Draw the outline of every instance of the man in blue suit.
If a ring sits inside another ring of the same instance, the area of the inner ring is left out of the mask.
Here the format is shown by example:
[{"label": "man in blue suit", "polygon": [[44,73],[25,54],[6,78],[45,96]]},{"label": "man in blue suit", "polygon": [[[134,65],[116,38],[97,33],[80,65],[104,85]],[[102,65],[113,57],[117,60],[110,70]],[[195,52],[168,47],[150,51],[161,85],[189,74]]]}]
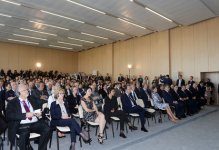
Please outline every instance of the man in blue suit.
[{"label": "man in blue suit", "polygon": [[127,113],[135,113],[139,114],[141,123],[141,131],[147,132],[149,131],[145,128],[144,124],[145,126],[145,109],[144,109],[136,104],[136,103],[131,91],[132,91],[130,85],[127,85],[125,93],[121,96],[122,106],[123,104],[123,110]]}]

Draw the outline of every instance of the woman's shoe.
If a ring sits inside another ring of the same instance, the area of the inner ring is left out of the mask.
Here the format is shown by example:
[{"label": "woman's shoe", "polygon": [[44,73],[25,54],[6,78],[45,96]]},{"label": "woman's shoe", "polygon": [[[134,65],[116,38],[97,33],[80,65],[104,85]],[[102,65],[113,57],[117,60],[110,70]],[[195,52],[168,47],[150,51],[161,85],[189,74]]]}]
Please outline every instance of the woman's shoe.
[{"label": "woman's shoe", "polygon": [[[98,142],[101,144],[103,144],[103,136],[101,136],[101,134],[98,134]],[[102,134],[102,135],[103,135],[104,134]]]},{"label": "woman's shoe", "polygon": [[92,139],[87,137],[84,133],[80,133],[80,138],[82,138],[85,144],[86,143],[90,143],[92,140]]}]

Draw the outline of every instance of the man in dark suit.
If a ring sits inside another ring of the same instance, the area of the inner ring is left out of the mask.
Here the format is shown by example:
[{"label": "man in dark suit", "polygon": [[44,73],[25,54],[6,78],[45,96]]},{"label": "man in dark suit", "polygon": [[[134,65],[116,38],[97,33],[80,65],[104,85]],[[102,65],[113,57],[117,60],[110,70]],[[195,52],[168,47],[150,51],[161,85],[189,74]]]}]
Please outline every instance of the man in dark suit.
[{"label": "man in dark suit", "polygon": [[182,103],[178,103],[177,100],[175,100],[172,96],[170,92],[170,88],[169,85],[165,85],[165,88],[162,93],[164,101],[169,104],[169,105],[174,107],[175,109],[176,114],[177,118],[184,118],[185,116],[184,105]]},{"label": "man in dark suit", "polygon": [[120,75],[119,73],[118,82],[120,82],[124,81],[124,78],[121,73]]},{"label": "man in dark suit", "polygon": [[47,144],[49,139],[50,129],[44,122],[38,119],[41,115],[41,111],[35,111],[41,109],[30,99],[28,99],[29,92],[28,94],[28,88],[25,84],[21,84],[18,86],[19,98],[17,97],[9,102],[7,106],[6,113],[6,118],[8,121],[8,133],[10,142],[14,145],[15,144],[15,140],[16,134],[20,135],[19,139],[19,143],[18,143],[20,150],[27,150],[29,145],[29,136],[31,132],[37,133],[41,135],[39,141],[39,145],[38,149],[41,150],[46,150],[47,148]]},{"label": "man in dark suit", "polygon": [[185,86],[185,81],[186,80],[182,79],[182,75],[179,75],[178,80],[177,78],[176,85],[178,86],[179,90],[180,90],[182,86]]},{"label": "man in dark suit", "polygon": [[145,127],[144,124],[145,126],[145,109],[137,105],[135,101],[133,96],[132,95],[132,91],[130,86],[129,84],[126,88],[126,92],[121,96],[122,106],[123,104],[123,110],[127,113],[135,113],[139,114],[141,123],[141,130],[145,132],[149,132],[148,131]]},{"label": "man in dark suit", "polygon": [[194,80],[193,82],[193,76],[190,76],[190,78],[188,82],[188,83],[190,86],[191,88],[195,82]]},{"label": "man in dark suit", "polygon": [[140,94],[146,108],[150,106],[150,101],[149,100],[151,97],[151,92],[149,88],[148,89],[148,84],[146,83],[144,83],[143,88],[140,89]]},{"label": "man in dark suit", "polygon": [[13,81],[12,80],[10,84],[11,86],[11,90],[7,91],[5,94],[5,98],[8,102],[9,101],[13,99],[17,96],[16,89],[17,91],[17,83]]},{"label": "man in dark suit", "polygon": [[5,88],[2,86],[4,85],[3,80],[0,80],[0,115],[2,112],[2,110],[5,114]]}]

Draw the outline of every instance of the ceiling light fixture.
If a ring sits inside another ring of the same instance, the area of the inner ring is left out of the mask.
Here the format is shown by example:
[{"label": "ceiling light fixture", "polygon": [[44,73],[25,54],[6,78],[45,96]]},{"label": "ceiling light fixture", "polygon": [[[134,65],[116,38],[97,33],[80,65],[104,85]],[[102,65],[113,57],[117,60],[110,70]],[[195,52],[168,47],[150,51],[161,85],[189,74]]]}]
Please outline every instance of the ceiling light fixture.
[{"label": "ceiling light fixture", "polygon": [[38,33],[50,35],[54,36],[58,36],[55,34],[44,32],[34,30],[23,28],[19,28],[22,30],[24,30]]},{"label": "ceiling light fixture", "polygon": [[48,45],[51,47],[58,48],[67,49],[71,49],[73,48],[59,46],[55,45]]},{"label": "ceiling light fixture", "polygon": [[47,24],[39,22],[32,21],[30,20],[29,22],[37,24],[45,25],[46,26],[60,29],[65,30],[69,30],[69,29],[57,26]]},{"label": "ceiling light fixture", "polygon": [[103,39],[107,40],[109,38],[107,38],[100,36],[95,35],[87,33],[81,32],[81,34],[90,36]]},{"label": "ceiling light fixture", "polygon": [[19,6],[21,5],[21,4],[13,2],[6,0],[0,0],[0,1],[12,4]]},{"label": "ceiling light fixture", "polygon": [[12,16],[0,13],[0,16],[2,16],[6,17],[11,18]]},{"label": "ceiling light fixture", "polygon": [[46,41],[44,40],[48,40],[46,39],[35,37],[24,35],[16,34],[12,34],[15,36],[23,37],[35,39],[42,40]]},{"label": "ceiling light fixture", "polygon": [[69,37],[68,38],[70,39],[80,41],[93,44],[95,42],[84,40],[75,38]]},{"label": "ceiling light fixture", "polygon": [[71,0],[65,0],[69,2],[70,2],[79,6],[81,6],[88,9],[95,11],[102,14],[107,14],[105,12],[101,11],[98,10],[90,7],[76,2]]},{"label": "ceiling light fixture", "polygon": [[34,44],[38,45],[40,43],[26,41],[19,40],[13,39],[8,39],[9,41],[22,42],[23,43]]},{"label": "ceiling light fixture", "polygon": [[163,18],[167,20],[167,21],[174,22],[172,20],[158,13],[151,9],[147,7],[145,9]]},{"label": "ceiling light fixture", "polygon": [[0,24],[0,26],[5,26],[5,24]]},{"label": "ceiling light fixture", "polygon": [[70,45],[77,46],[81,47],[83,45],[69,43],[58,41],[58,43]]},{"label": "ceiling light fixture", "polygon": [[116,18],[122,21],[130,24],[143,29],[147,29],[145,27],[138,25],[134,23],[133,23],[121,18]]},{"label": "ceiling light fixture", "polygon": [[81,23],[85,23],[85,22],[78,20],[68,17],[57,14],[46,11],[42,10],[40,10],[41,12],[55,16],[63,18],[77,22]]},{"label": "ceiling light fixture", "polygon": [[130,2],[133,2],[135,0],[130,0]]},{"label": "ceiling light fixture", "polygon": [[95,26],[98,28],[109,31],[113,32],[118,34],[125,35],[125,34],[117,31],[106,28],[99,26]]}]

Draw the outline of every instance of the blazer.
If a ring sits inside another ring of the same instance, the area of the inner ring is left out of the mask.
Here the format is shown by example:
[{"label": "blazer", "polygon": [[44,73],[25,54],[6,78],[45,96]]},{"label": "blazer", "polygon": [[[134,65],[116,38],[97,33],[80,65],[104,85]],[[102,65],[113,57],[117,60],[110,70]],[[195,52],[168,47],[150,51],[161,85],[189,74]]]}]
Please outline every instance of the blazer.
[{"label": "blazer", "polygon": [[12,89],[8,91],[5,93],[5,98],[7,101],[9,97],[16,97],[16,94]]},{"label": "blazer", "polygon": [[115,111],[118,110],[118,106],[117,99],[114,95],[112,98],[113,99],[109,99],[108,95],[105,99],[104,112],[106,120],[109,121],[111,116],[111,110],[114,109]]},{"label": "blazer", "polygon": [[174,100],[174,99],[171,94],[172,93],[167,92],[164,90],[163,89],[162,94],[163,98],[165,102],[170,104],[171,105],[174,103],[172,102],[177,100]]},{"label": "blazer", "polygon": [[122,94],[121,98],[122,106],[123,110],[128,113],[130,112],[131,109],[132,111],[132,104],[130,99],[126,93]]},{"label": "blazer", "polygon": [[[185,80],[183,79],[181,79],[181,86],[184,86],[185,84]],[[177,87],[179,83],[179,79],[177,79],[176,83]]]},{"label": "blazer", "polygon": [[77,106],[75,105],[80,105],[80,99],[81,99],[80,95],[76,95],[76,97],[72,96],[74,95],[69,95],[71,96],[68,96],[66,100],[67,100],[68,104],[68,106],[70,113],[74,113],[74,114],[78,112],[75,108]]},{"label": "blazer", "polygon": [[[9,101],[7,105],[6,114],[6,118],[8,122],[8,133],[9,139],[12,144],[16,143],[15,142],[16,133],[19,127],[21,120],[25,120],[26,118],[26,113],[22,113],[22,109],[20,105],[20,102],[19,98],[16,97],[15,99]],[[28,98],[28,100],[32,106],[34,110],[41,109],[33,100]]]},{"label": "blazer", "polygon": [[[58,123],[61,119],[62,121],[62,116],[61,109],[59,105],[55,100],[54,102],[52,102],[50,109],[50,113],[52,121],[51,119],[51,127],[53,127],[57,126]],[[68,116],[71,116],[67,102],[64,101],[64,105],[68,114]]]}]

